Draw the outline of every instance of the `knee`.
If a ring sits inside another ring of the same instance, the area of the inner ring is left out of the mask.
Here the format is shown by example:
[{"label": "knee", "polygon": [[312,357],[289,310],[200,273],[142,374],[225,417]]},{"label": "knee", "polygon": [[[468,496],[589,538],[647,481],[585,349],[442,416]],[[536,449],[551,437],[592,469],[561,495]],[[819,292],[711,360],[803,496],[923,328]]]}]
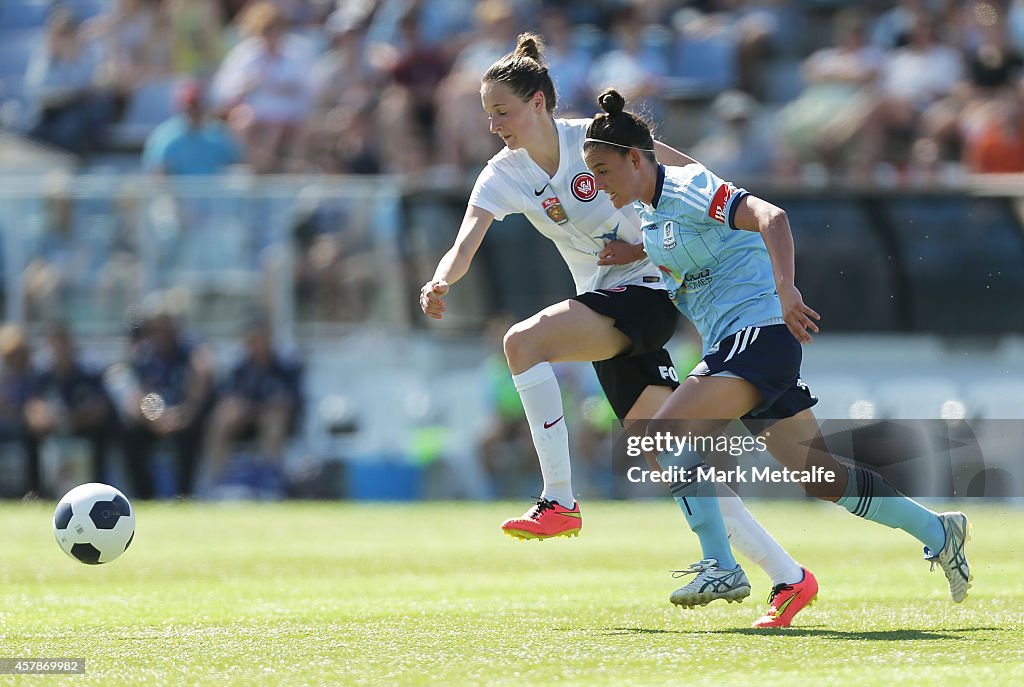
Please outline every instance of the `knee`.
[{"label": "knee", "polygon": [[515,372],[517,370],[522,371],[542,361],[538,356],[534,332],[530,326],[524,322],[520,322],[510,328],[506,333],[503,340],[504,352],[510,368]]}]

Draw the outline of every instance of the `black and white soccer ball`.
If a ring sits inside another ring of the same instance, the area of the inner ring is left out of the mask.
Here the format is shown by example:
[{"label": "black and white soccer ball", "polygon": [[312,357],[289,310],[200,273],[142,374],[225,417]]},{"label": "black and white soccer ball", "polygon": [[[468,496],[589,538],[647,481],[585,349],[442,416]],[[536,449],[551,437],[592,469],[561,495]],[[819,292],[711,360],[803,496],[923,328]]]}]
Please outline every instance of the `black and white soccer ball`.
[{"label": "black and white soccer ball", "polygon": [[120,556],[132,542],[135,529],[135,513],[127,498],[117,488],[101,483],[87,483],[74,488],[61,498],[54,514],[53,524],[56,540],[64,552],[80,562],[93,565],[110,562]]}]

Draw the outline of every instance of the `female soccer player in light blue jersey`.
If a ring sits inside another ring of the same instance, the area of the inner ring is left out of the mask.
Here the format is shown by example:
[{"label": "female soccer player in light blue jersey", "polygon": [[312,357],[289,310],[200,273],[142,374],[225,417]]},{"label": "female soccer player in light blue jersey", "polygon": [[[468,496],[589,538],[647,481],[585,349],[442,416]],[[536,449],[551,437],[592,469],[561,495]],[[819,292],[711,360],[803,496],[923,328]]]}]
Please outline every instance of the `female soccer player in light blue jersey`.
[{"label": "female soccer player in light blue jersey", "polygon": [[[822,445],[810,407],[817,402],[800,378],[801,343],[810,343],[819,315],[806,305],[794,283],[794,247],[785,211],[724,181],[698,163],[667,167],[657,162],[649,126],[640,116],[623,111],[625,100],[611,88],[597,99],[602,109],[588,129],[583,155],[600,188],[617,208],[635,203],[642,221],[643,251],[660,270],[675,306],[691,320],[703,338],[703,358],[653,417],[700,435],[735,418],[775,421],[771,431],[761,434],[771,454],[787,468],[804,471],[812,464],[834,473],[836,481],[826,489],[804,484],[807,493],[835,502],[855,515],[908,532],[925,544],[925,557],[943,568],[955,603],[965,599],[972,578],[963,547],[968,534],[968,519],[960,512],[937,514],[898,492],[879,473],[839,462]],[[714,492],[712,483],[687,478],[671,487],[701,545],[704,559],[690,568],[697,577],[672,595],[672,602],[689,608],[717,598],[738,599],[749,594],[749,583],[732,555],[716,498],[701,498]],[[605,260],[616,263],[641,258],[640,247],[617,244]],[[702,465],[699,457],[680,467],[688,477],[699,475]]]}]

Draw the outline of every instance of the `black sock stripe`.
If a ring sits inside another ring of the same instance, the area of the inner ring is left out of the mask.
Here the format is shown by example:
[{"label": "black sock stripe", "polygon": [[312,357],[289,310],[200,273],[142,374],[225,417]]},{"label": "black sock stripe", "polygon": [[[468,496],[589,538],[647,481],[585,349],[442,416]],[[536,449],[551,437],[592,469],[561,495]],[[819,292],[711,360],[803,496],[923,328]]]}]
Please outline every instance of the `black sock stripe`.
[{"label": "black sock stripe", "polygon": [[858,483],[860,494],[860,500],[853,514],[859,517],[864,517],[871,506],[871,501],[874,497],[874,483],[873,476],[869,471],[862,468],[857,468]]},{"label": "black sock stripe", "polygon": [[854,490],[858,497],[857,503],[852,513],[859,516],[860,511],[864,501],[863,479],[861,473],[861,469],[856,467],[851,469],[849,479],[854,480]]},{"label": "black sock stripe", "polygon": [[864,504],[866,493],[864,476],[861,468],[854,468],[853,473],[856,481],[855,486],[856,492],[858,496],[858,500],[856,505],[852,512],[856,516],[860,517]]},{"label": "black sock stripe", "polygon": [[860,467],[864,481],[864,500],[857,514],[861,517],[866,517],[871,507],[875,494],[875,475],[873,472]]},{"label": "black sock stripe", "polygon": [[859,506],[857,515],[863,518],[870,505],[870,501],[873,495],[873,485],[870,474],[864,469],[860,467],[862,482],[862,500]]}]

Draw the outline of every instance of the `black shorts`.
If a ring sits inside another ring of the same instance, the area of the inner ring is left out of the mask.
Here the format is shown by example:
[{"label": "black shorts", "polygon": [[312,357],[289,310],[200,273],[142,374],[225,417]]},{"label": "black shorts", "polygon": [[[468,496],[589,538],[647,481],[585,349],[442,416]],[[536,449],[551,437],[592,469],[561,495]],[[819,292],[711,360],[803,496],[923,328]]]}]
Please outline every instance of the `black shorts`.
[{"label": "black shorts", "polygon": [[688,376],[709,376],[720,374],[742,378],[755,386],[762,396],[762,403],[745,415],[743,419],[776,420],[787,418],[815,405],[819,401],[800,378],[800,366],[802,359],[802,346],[783,323],[758,327],[754,326],[747,327],[726,338],[695,367]]},{"label": "black shorts", "polygon": [[679,315],[664,289],[656,289],[635,285],[586,292],[572,298],[598,313],[614,319],[616,327],[629,338],[631,345],[627,351],[613,358],[593,363],[598,379],[611,406],[621,422],[648,385],[665,386],[673,389],[678,386],[678,376],[668,352],[664,347],[675,333]]}]

